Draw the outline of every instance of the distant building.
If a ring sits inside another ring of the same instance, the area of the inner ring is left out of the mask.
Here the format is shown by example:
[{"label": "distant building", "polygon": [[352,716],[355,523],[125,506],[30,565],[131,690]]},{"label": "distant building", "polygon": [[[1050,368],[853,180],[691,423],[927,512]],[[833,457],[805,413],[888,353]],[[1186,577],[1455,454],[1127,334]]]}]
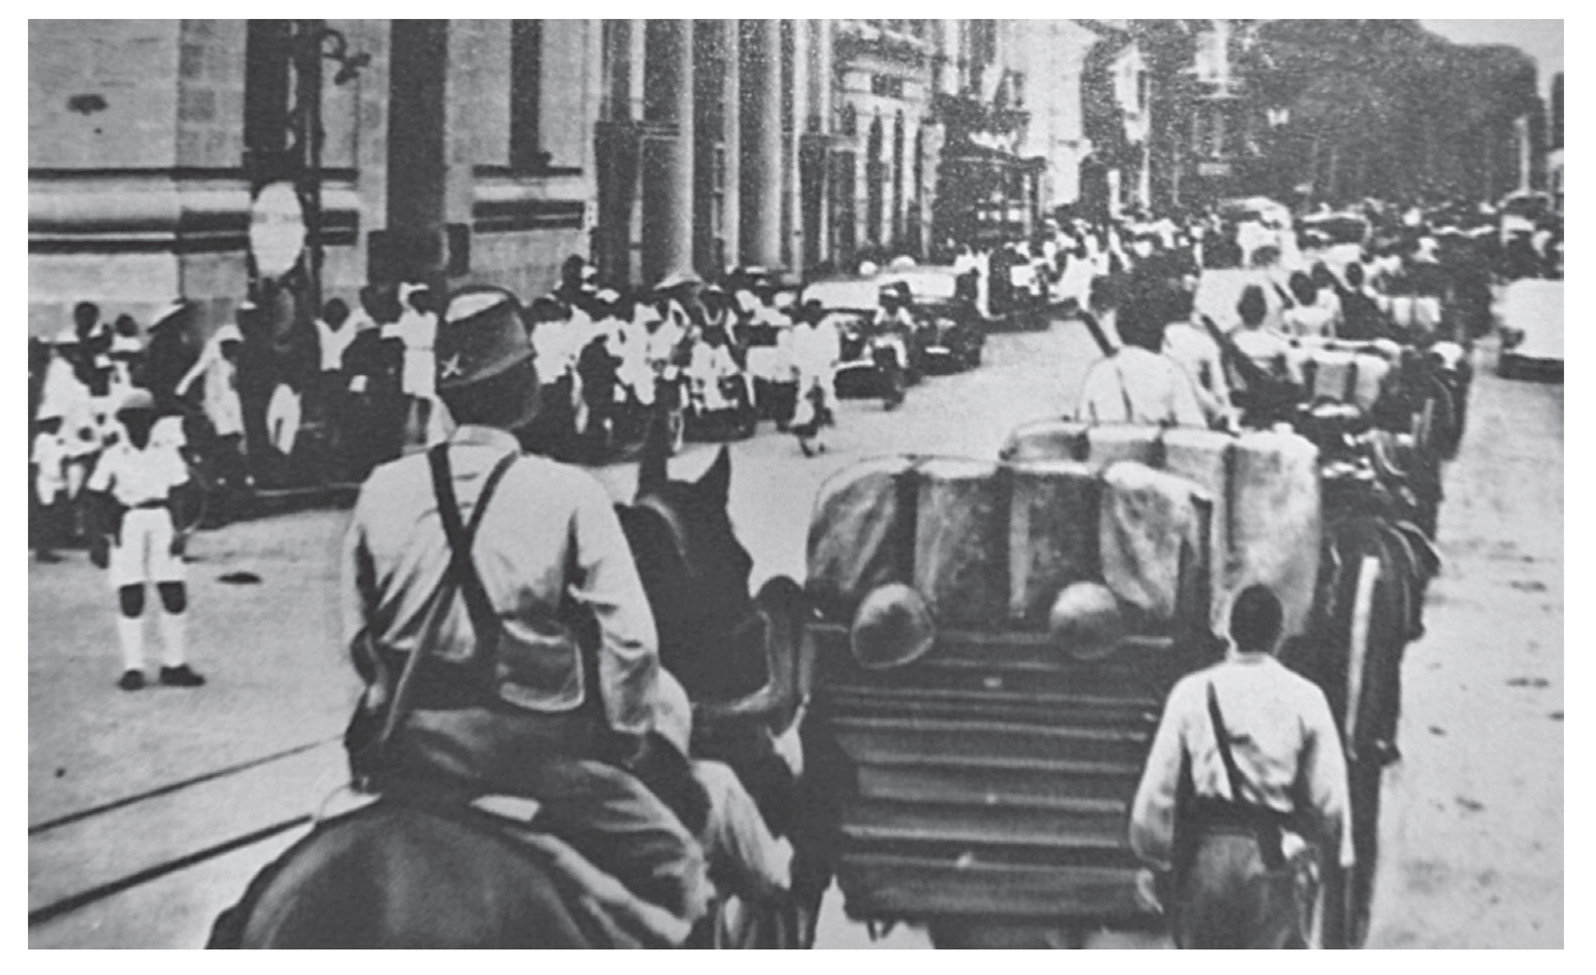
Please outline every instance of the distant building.
[{"label": "distant building", "polygon": [[[552,287],[567,254],[590,255],[607,284],[640,285],[689,268],[710,277],[739,264],[789,268],[850,267],[864,249],[929,256],[944,158],[970,138],[964,106],[982,106],[979,116],[1029,124],[990,160],[1004,172],[1034,172],[1026,215],[1075,193],[1071,158],[1084,152],[1078,82],[1086,35],[1061,21],[1042,22],[1037,35],[995,21],[625,20],[33,21],[29,24],[29,321],[34,335],[57,332],[79,299],[147,322],[149,313],[179,294],[203,305],[206,328],[229,319],[254,286],[249,240],[252,198],[263,184],[303,173],[293,114],[304,93],[320,90],[322,292],[351,302],[364,284],[420,277],[445,288],[480,282],[506,286],[528,299]],[[296,77],[296,60],[326,27],[358,62],[321,61],[320,76]]]},{"label": "distant building", "polygon": [[1546,183],[1548,192],[1552,194],[1558,210],[1562,210],[1564,202],[1564,75],[1559,71],[1552,79],[1549,107],[1549,134],[1546,156]]}]

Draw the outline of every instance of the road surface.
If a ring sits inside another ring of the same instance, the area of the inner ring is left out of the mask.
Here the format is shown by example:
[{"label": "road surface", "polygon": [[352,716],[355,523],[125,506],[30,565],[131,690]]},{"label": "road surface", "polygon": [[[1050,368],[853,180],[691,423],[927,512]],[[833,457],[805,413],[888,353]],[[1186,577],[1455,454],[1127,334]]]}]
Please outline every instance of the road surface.
[{"label": "road surface", "polygon": [[[252,873],[302,833],[298,819],[337,797],[343,766],[337,741],[357,688],[337,645],[336,555],[347,512],[311,511],[240,524],[196,537],[191,547],[191,655],[211,684],[195,692],[156,687],[133,695],[119,691],[112,594],[79,552],[61,564],[29,567],[29,912],[245,834],[282,827],[283,832],[29,925],[33,947],[197,947],[217,912],[238,896]],[[1483,368],[1474,388],[1469,435],[1447,474],[1440,543],[1446,568],[1429,592],[1428,634],[1408,649],[1401,763],[1388,773],[1372,945],[1384,947],[1560,946],[1563,942],[1563,439],[1561,386],[1504,382]],[[984,367],[966,375],[929,380],[891,414],[872,403],[844,403],[826,455],[806,461],[793,439],[764,428],[756,439],[733,445],[732,517],[756,562],[754,583],[777,573],[802,578],[804,539],[813,498],[824,477],[862,456],[906,452],[991,458],[1013,425],[1070,408],[1095,348],[1078,322],[1059,322],[1049,332],[992,337]],[[820,947],[871,946],[865,926],[847,921],[835,890],[823,906]],[[616,500],[628,499],[636,481],[631,464],[596,472]],[[709,465],[714,448],[695,445],[672,465],[677,476],[692,476]],[[924,931],[900,927],[875,944],[883,948],[928,946]],[[1100,946],[1157,946],[1157,940],[1103,932],[1090,940]],[[143,794],[192,778],[201,780],[153,797]]]}]

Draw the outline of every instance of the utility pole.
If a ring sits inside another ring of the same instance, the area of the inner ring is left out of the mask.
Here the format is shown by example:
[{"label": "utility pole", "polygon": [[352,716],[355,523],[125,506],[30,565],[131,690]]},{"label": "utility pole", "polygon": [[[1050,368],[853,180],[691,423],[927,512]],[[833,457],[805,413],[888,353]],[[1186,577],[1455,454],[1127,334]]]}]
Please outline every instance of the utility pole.
[{"label": "utility pole", "polygon": [[294,51],[296,88],[295,139],[299,154],[296,187],[301,201],[306,229],[306,253],[304,263],[306,309],[313,318],[321,308],[321,273],[324,254],[321,235],[322,223],[322,145],[325,135],[322,124],[322,42],[325,30],[325,20],[300,20],[296,25]]}]

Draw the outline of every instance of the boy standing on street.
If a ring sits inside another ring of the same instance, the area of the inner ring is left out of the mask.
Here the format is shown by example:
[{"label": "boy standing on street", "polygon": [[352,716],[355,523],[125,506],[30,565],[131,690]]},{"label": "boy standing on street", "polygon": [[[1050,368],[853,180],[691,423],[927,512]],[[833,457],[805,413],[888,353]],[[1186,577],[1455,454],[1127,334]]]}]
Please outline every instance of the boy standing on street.
[{"label": "boy standing on street", "polygon": [[186,592],[183,553],[186,537],[175,532],[169,500],[172,493],[189,482],[187,467],[176,450],[149,442],[156,415],[154,400],[149,392],[138,388],[128,394],[116,412],[126,436],[106,448],[85,488],[97,499],[102,530],[90,554],[95,564],[107,569],[119,602],[118,634],[125,668],[118,686],[130,692],[145,687],[143,611],[147,581],[155,583],[163,609],[160,619],[163,647],[162,684],[195,688],[205,681],[186,664]]}]

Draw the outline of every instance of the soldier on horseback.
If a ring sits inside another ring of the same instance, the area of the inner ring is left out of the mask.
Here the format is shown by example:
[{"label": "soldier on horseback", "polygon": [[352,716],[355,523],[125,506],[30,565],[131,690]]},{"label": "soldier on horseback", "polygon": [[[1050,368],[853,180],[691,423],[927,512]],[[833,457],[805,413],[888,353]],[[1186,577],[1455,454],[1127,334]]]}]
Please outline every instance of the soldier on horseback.
[{"label": "soldier on horseback", "polygon": [[1238,594],[1231,615],[1232,652],[1222,662],[1182,678],[1171,691],[1131,811],[1130,842],[1138,856],[1162,874],[1159,893],[1176,945],[1185,948],[1306,948],[1306,918],[1315,887],[1303,835],[1346,867],[1353,863],[1346,765],[1336,726],[1321,690],[1284,667],[1271,655],[1282,631],[1282,605],[1269,588],[1255,584]]},{"label": "soldier on horseback", "polygon": [[[364,485],[346,543],[345,624],[355,665],[368,686],[346,740],[357,781],[387,796],[414,796],[431,805],[468,804],[488,796],[526,797],[539,806],[523,830],[552,833],[640,897],[690,923],[704,911],[704,863],[691,831],[695,793],[688,770],[660,763],[648,742],[655,725],[660,671],[654,620],[621,528],[602,488],[583,472],[522,452],[516,436],[536,415],[538,380],[518,301],[500,288],[468,289],[451,298],[437,338],[438,391],[459,426],[446,443],[379,468]],[[661,768],[667,781],[647,787],[632,772]]]}]

